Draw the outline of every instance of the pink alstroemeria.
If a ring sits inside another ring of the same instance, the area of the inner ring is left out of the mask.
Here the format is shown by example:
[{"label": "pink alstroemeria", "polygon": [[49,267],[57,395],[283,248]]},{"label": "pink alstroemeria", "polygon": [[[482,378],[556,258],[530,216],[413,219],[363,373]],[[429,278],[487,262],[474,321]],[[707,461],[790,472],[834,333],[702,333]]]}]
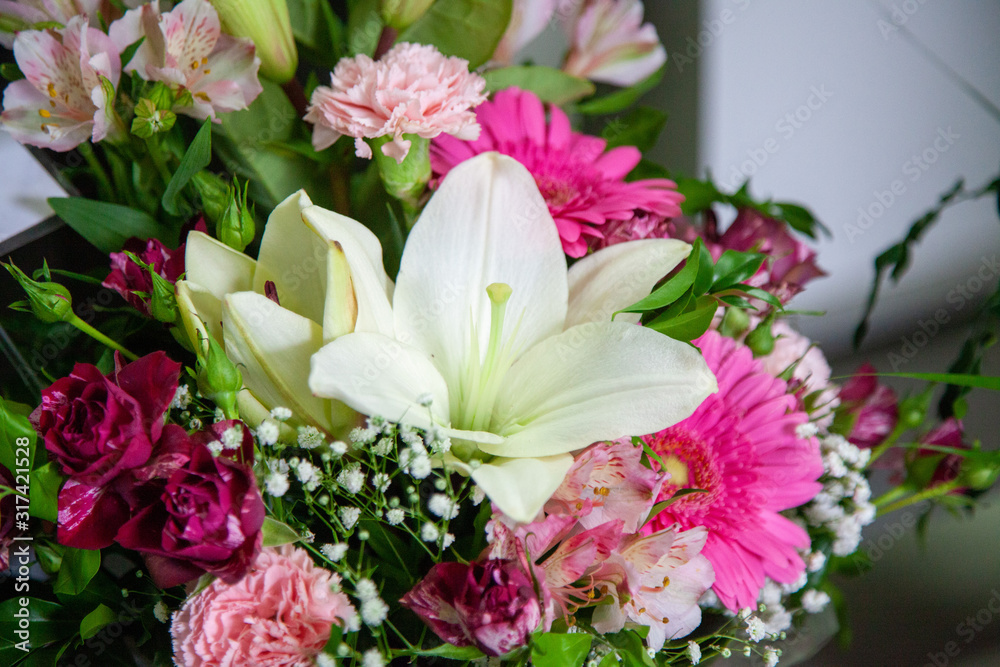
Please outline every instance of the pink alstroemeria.
[{"label": "pink alstroemeria", "polygon": [[[86,16],[78,16],[70,19],[65,28],[39,31],[22,31],[14,42],[14,55],[25,79],[10,83],[4,91],[2,125],[18,142],[62,152],[69,151],[90,138],[95,143],[104,139],[112,128],[114,115],[112,105],[120,74],[120,56],[115,44],[101,31],[88,27]],[[107,81],[107,88],[102,83],[102,78]]]},{"label": "pink alstroemeria", "polygon": [[91,26],[96,28],[100,27],[98,11],[106,3],[102,0],[0,0],[0,45],[11,49],[15,39],[15,34],[23,30],[31,29],[40,24],[57,23],[65,26],[74,16],[83,15],[89,17]]},{"label": "pink alstroemeria", "polygon": [[220,22],[217,12],[207,0],[185,0],[166,13],[161,13],[156,1],[129,11],[110,26],[109,35],[121,50],[145,38],[125,68],[126,72],[137,72],[144,80],[161,82],[187,90],[192,96],[191,106],[177,106],[174,111],[200,119],[213,118],[219,113],[245,109],[263,91],[258,76],[260,61],[250,40],[235,38],[221,33]]},{"label": "pink alstroemeria", "polygon": [[629,442],[599,442],[578,455],[563,482],[545,506],[545,511],[550,514],[566,514],[579,517],[581,527],[592,528],[611,520],[621,520],[625,533],[637,532],[651,509],[663,483],[663,477],[649,468],[642,465],[642,449]]},{"label": "pink alstroemeria", "polygon": [[496,48],[492,59],[495,64],[507,66],[513,63],[515,55],[543,32],[553,15],[560,0],[514,0],[510,22],[500,42]]},{"label": "pink alstroemeria", "polygon": [[612,633],[621,630],[629,622],[649,627],[646,643],[650,649],[659,650],[666,640],[686,636],[701,624],[701,612],[697,600],[714,584],[715,575],[711,564],[701,552],[707,538],[706,528],[698,527],[681,532],[675,527],[645,537],[637,535],[628,536],[594,576],[595,580],[607,585],[608,594],[612,595],[615,603],[596,606],[592,623],[599,632]]},{"label": "pink alstroemeria", "polygon": [[644,8],[641,0],[586,0],[577,16],[569,25],[571,49],[563,66],[564,71],[575,76],[620,86],[631,86],[648,77],[658,70],[666,60],[667,55],[652,24],[642,23]]}]

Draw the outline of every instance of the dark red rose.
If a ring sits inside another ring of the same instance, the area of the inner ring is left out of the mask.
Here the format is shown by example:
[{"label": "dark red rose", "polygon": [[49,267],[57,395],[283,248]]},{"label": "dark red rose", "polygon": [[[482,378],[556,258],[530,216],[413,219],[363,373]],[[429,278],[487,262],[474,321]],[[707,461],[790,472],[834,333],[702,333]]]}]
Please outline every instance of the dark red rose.
[{"label": "dark red rose", "polygon": [[848,440],[857,446],[863,448],[872,448],[881,444],[896,426],[898,419],[898,402],[895,392],[890,388],[877,382],[876,369],[870,364],[866,363],[859,368],[851,379],[843,385],[839,393],[842,411],[850,415],[853,420]]},{"label": "dark red rose", "polygon": [[[140,260],[152,266],[156,274],[173,284],[184,274],[185,244],[181,244],[176,250],[169,249],[157,239],[150,239],[146,241],[134,237],[125,242],[122,252],[110,254],[111,264],[111,272],[101,285],[119,293],[130,305],[146,315],[151,317],[150,295],[153,290],[153,280],[148,270],[131,259],[125,252],[130,252]],[[199,220],[194,226],[195,231],[208,231],[203,220]]]},{"label": "dark red rose", "polygon": [[474,645],[487,655],[499,656],[526,644],[530,635],[542,621],[542,608],[534,589],[532,580],[515,560],[496,559],[478,563],[463,564],[454,562],[436,564],[423,580],[402,598],[401,603],[413,611],[445,642],[458,646]]},{"label": "dark red rose", "polygon": [[59,493],[58,539],[61,543],[78,548],[98,549],[111,545],[118,528],[128,519],[130,502],[125,497],[135,482],[121,477],[147,463],[164,430],[164,417],[177,389],[181,365],[167,358],[163,352],[156,352],[124,366],[106,377],[90,364],[77,364],[70,376],[60,379],[42,392],[42,404],[31,414],[31,419],[52,458],[59,463],[62,473],[69,478]]},{"label": "dark red rose", "polygon": [[122,546],[142,553],[155,583],[164,588],[186,583],[208,572],[229,583],[237,581],[245,574],[261,546],[265,509],[251,468],[224,455],[214,457],[208,447],[191,439],[190,458],[171,473],[156,501],[140,510],[119,529],[116,539]]}]

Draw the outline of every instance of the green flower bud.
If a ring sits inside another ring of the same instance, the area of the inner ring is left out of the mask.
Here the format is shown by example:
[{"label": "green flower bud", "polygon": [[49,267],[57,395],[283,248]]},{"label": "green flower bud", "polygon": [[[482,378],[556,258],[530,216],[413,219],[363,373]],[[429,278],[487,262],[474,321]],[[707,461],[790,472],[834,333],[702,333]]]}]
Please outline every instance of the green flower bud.
[{"label": "green flower bud", "polygon": [[381,0],[380,12],[383,19],[387,25],[399,31],[404,30],[419,19],[433,3],[434,0]]},{"label": "green flower bud", "polygon": [[156,134],[170,130],[176,122],[176,115],[170,110],[159,109],[152,100],[144,98],[139,100],[135,108],[135,116],[132,122],[131,130],[133,134],[142,138],[148,138]]},{"label": "green flower bud", "polygon": [[175,93],[165,84],[161,82],[156,82],[150,89],[144,97],[154,104],[157,109],[162,110],[171,110],[175,103]]},{"label": "green flower bud", "polygon": [[774,319],[774,314],[772,313],[748,334],[746,338],[746,344],[751,350],[755,357],[765,356],[774,350],[775,339],[771,330]]},{"label": "green flower bud", "polygon": [[291,26],[288,8],[285,0],[212,0],[213,5],[217,11],[224,31],[236,37],[245,37],[252,40],[256,48],[256,53],[261,61],[260,74],[278,83],[285,83],[293,77],[298,64],[298,57]]},{"label": "green flower bud", "polygon": [[231,196],[231,189],[221,178],[206,170],[202,170],[193,175],[191,181],[199,195],[201,202],[201,210],[207,220],[213,225],[218,225],[228,207]]},{"label": "green flower bud", "polygon": [[253,211],[248,209],[247,200],[247,183],[241,194],[236,179],[230,193],[228,204],[217,224],[216,235],[219,240],[230,247],[241,252],[253,241],[255,234],[255,227]]},{"label": "green flower bud", "polygon": [[220,407],[227,418],[236,418],[238,413],[236,406],[237,395],[243,385],[242,376],[239,370],[228,358],[219,343],[213,338],[209,338],[206,342],[207,348],[203,353],[199,355],[197,365],[197,380],[199,392]]},{"label": "green flower bud", "polygon": [[720,332],[724,335],[732,337],[738,336],[747,330],[749,326],[749,317],[744,308],[732,307],[727,308],[721,325]]},{"label": "green flower bud", "polygon": [[[52,323],[71,320],[75,317],[72,308],[72,301],[70,293],[66,287],[54,282],[39,282],[29,278],[22,270],[12,264],[3,264],[25,291],[28,300],[15,302],[10,305],[11,309],[27,312],[32,312],[41,322]],[[47,274],[47,265],[45,269]]]},{"label": "green flower bud", "polygon": [[152,270],[152,265],[149,269],[153,284],[153,290],[151,295],[150,306],[151,313],[156,320],[169,324],[176,323],[179,314],[175,296],[174,284],[164,278]]},{"label": "green flower bud", "polygon": [[962,462],[960,477],[960,486],[967,487],[979,491],[984,491],[992,487],[1000,477],[1000,453],[992,453],[998,455],[987,458],[968,456]]},{"label": "green flower bud", "polygon": [[389,136],[383,136],[369,140],[375,161],[387,193],[394,197],[413,209],[417,208],[421,196],[424,192],[431,176],[431,167],[429,157],[430,139],[408,134],[403,136],[412,143],[403,162],[397,163],[396,159],[385,155],[381,147],[393,138]]}]

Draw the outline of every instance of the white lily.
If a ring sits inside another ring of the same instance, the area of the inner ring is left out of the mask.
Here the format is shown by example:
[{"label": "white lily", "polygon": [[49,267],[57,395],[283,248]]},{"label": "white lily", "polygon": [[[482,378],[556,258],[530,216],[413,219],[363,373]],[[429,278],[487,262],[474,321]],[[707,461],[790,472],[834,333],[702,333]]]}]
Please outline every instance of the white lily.
[{"label": "white lily", "polygon": [[388,302],[394,286],[383,269],[379,240],[360,223],[312,204],[302,190],[285,199],[269,216],[257,261],[202,233],[191,232],[185,249],[186,277],[176,285],[177,300],[186,330],[193,343],[211,336],[224,345],[227,356],[242,369],[245,389],[238,394],[241,416],[251,424],[258,423],[272,407],[289,407],[299,421],[340,436],[357,421],[357,414],[342,404],[314,396],[307,385],[311,355],[336,337],[355,331],[392,333],[392,313]]},{"label": "white lily", "polygon": [[[686,257],[691,247],[677,241],[659,240],[614,247],[578,262],[568,274],[556,227],[530,174],[520,163],[493,152],[466,161],[447,175],[407,239],[393,301],[393,333],[351,333],[328,344],[313,357],[309,383],[315,394],[336,399],[359,411],[422,427],[446,428],[454,447],[446,463],[468,473],[501,510],[517,521],[531,521],[562,480],[573,460],[570,453],[596,441],[655,432],[686,418],[716,387],[715,378],[694,348],[626,321],[611,321],[610,314],[649,293],[652,284]],[[629,265],[643,269],[634,275],[621,270]]]}]

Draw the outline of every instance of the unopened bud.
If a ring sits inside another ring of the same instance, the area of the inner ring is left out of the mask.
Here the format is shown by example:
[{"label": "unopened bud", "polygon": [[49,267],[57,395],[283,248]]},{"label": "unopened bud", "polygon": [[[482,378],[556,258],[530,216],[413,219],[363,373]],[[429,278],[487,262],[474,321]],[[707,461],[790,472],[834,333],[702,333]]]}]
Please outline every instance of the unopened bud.
[{"label": "unopened bud", "polygon": [[201,202],[201,211],[209,222],[217,226],[227,209],[231,195],[229,187],[223,179],[205,169],[193,175],[191,181],[199,195]]},{"label": "unopened bud", "polygon": [[434,0],[381,0],[380,12],[383,19],[387,25],[399,31],[404,30],[418,20],[427,10],[432,5]]},{"label": "unopened bud", "polygon": [[234,185],[230,192],[228,204],[217,224],[216,234],[219,240],[228,246],[241,252],[253,241],[255,234],[255,226],[253,212],[248,209],[247,198],[247,192],[248,182],[244,186],[243,193],[240,192],[238,183],[234,178]]},{"label": "unopened bud", "polygon": [[231,419],[237,416],[236,402],[238,393],[242,388],[243,383],[240,371],[226,355],[221,345],[213,338],[207,338],[207,352],[203,355],[199,355],[197,379],[199,392],[220,407],[226,417]]},{"label": "unopened bud", "polygon": [[431,167],[429,157],[430,139],[408,134],[403,136],[411,142],[408,153],[400,163],[393,157],[386,156],[382,151],[382,146],[393,138],[388,135],[369,140],[380,175],[387,193],[409,206],[415,209],[431,177]]},{"label": "unopened bud", "polygon": [[71,295],[67,288],[55,282],[41,282],[33,280],[17,267],[12,264],[3,264],[25,291],[27,297],[26,301],[19,301],[10,305],[11,309],[27,312],[32,312],[41,322],[52,323],[71,320],[74,316]]},{"label": "unopened bud", "polygon": [[285,0],[212,0],[212,4],[217,11],[224,31],[236,37],[246,37],[253,41],[257,54],[261,61],[260,74],[276,83],[285,83],[293,77],[298,64],[298,56],[292,31],[288,8]]},{"label": "unopened bud", "polygon": [[775,315],[771,314],[748,334],[745,341],[747,346],[751,349],[755,357],[765,356],[769,354],[773,351],[775,343],[775,339],[771,330]]}]

